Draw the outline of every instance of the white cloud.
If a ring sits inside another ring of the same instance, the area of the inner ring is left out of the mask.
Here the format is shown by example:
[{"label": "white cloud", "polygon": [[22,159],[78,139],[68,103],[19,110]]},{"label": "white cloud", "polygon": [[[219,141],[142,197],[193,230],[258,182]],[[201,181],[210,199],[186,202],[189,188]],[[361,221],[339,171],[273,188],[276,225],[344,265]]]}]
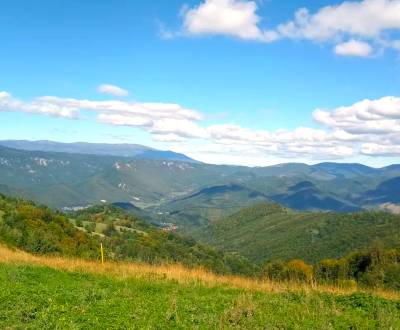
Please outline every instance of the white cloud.
[{"label": "white cloud", "polygon": [[150,127],[153,123],[153,121],[149,118],[147,118],[139,116],[127,116],[119,114],[108,114],[102,113],[98,115],[98,120],[103,123],[107,124],[111,124],[117,126],[129,126],[146,127]]},{"label": "white cloud", "polygon": [[[191,151],[192,156],[195,152],[205,157],[213,157],[226,160],[245,156],[249,162],[259,157],[263,158],[325,160],[344,159],[359,155],[392,157],[400,155],[400,98],[389,96],[374,100],[362,100],[351,105],[329,110],[317,109],[312,116],[323,128],[299,127],[291,130],[281,129],[274,131],[249,129],[235,124],[222,122],[207,126],[203,120],[204,116],[198,111],[172,103],[144,103],[113,100],[101,101],[48,96],[36,98],[29,102],[24,102],[14,98],[6,92],[0,92],[0,111],[16,111],[70,118],[84,118],[83,112],[91,111],[96,114],[97,120],[102,123],[117,126],[130,126],[140,128],[152,135],[154,141],[184,145],[191,145],[194,141],[205,147]],[[86,116],[86,120],[91,120],[91,116]]]},{"label": "white cloud", "polygon": [[155,119],[165,118],[167,119],[171,118],[184,120],[184,119],[196,121],[202,119],[202,115],[197,111],[181,107],[180,105],[171,103],[150,103],[128,102],[116,100],[101,101],[83,100],[68,98],[62,98],[50,96],[46,96],[38,99],[46,103],[61,106],[71,107],[79,109],[90,110],[107,114],[119,114],[120,125],[123,125],[123,118],[130,118],[135,117]]},{"label": "white cloud", "polygon": [[340,107],[329,111],[318,109],[313,114],[315,120],[320,123],[335,130],[340,130],[353,135],[386,135],[394,133],[400,134],[400,98],[389,96],[374,100],[367,99],[346,107]]},{"label": "white cloud", "polygon": [[124,89],[114,85],[108,84],[103,84],[97,87],[97,91],[100,93],[114,96],[119,97],[123,97],[128,95],[129,93],[128,91]]},{"label": "white cloud", "polygon": [[355,40],[351,39],[353,40],[336,45],[335,49],[335,53],[338,55],[345,56],[366,57],[370,55],[373,51],[372,47],[367,43],[362,41]]},{"label": "white cloud", "polygon": [[316,13],[311,14],[307,8],[301,8],[294,14],[294,19],[286,23],[279,25],[276,30],[281,38],[300,39],[305,39],[318,42],[328,42],[336,44],[335,51],[338,55],[359,56],[367,56],[372,53],[373,49],[370,43],[374,43],[378,47],[390,47],[397,48],[391,41],[391,32],[400,30],[400,0],[365,0],[361,1],[345,1],[337,5],[322,7]]},{"label": "white cloud", "polygon": [[52,104],[45,101],[40,98],[35,99],[30,102],[24,102],[15,98],[10,94],[4,91],[0,93],[0,111],[11,112],[24,112],[29,113],[40,114],[57,117],[73,118],[77,117],[79,112],[78,108],[61,105]]},{"label": "white cloud", "polygon": [[361,153],[365,155],[372,156],[376,156],[395,157],[400,157],[400,146],[398,145],[385,145],[374,143],[367,143],[362,145]]},{"label": "white cloud", "polygon": [[369,38],[379,38],[383,32],[389,30],[400,29],[400,0],[365,0],[363,1],[347,1],[335,6],[327,6],[320,9],[314,14],[310,14],[306,8],[299,9],[296,13],[294,20],[279,26],[278,29],[281,35],[289,37],[324,41],[347,35]]},{"label": "white cloud", "polygon": [[[373,46],[381,48],[390,47],[396,49],[400,48],[398,41],[391,40],[391,33],[400,30],[400,0],[379,0],[345,1],[336,5],[322,7],[313,14],[306,8],[301,8],[296,11],[292,20],[281,24],[271,29],[263,29],[259,24],[263,20],[257,13],[258,8],[256,1],[244,0],[203,0],[199,5],[192,8],[185,7],[182,12],[183,18],[183,34],[196,36],[205,35],[220,35],[231,36],[242,39],[264,42],[272,42],[283,38],[309,40],[317,42],[326,42],[336,44],[335,53],[344,56],[369,56],[373,51]],[[169,38],[182,33],[175,34],[168,32]]]},{"label": "white cloud", "polygon": [[257,14],[257,5],[255,1],[237,0],[206,0],[199,5],[193,8],[186,8],[182,13],[184,17],[183,29],[186,34],[195,35],[225,35],[247,40],[255,40],[269,42],[276,39],[276,33],[271,31],[263,31],[259,26],[260,18]]}]

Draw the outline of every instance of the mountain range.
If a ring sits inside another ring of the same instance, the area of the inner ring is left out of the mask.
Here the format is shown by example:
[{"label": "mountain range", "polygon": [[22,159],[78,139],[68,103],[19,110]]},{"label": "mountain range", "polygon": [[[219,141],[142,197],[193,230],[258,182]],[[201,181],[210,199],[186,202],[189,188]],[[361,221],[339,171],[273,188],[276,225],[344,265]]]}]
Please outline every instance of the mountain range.
[{"label": "mountain range", "polygon": [[198,162],[184,155],[166,151],[161,151],[138,145],[117,145],[78,143],[68,144],[45,141],[0,141],[0,191],[8,194],[25,197],[58,209],[80,207],[101,203],[130,203],[157,221],[172,221],[185,230],[191,230],[258,202],[274,201],[295,210],[312,210],[350,212],[366,209],[378,208],[389,203],[395,205],[400,204],[400,164],[381,168],[373,168],[359,164],[323,163],[312,165],[297,163],[290,163],[264,167],[254,167],[215,165]]},{"label": "mountain range", "polygon": [[141,159],[152,159],[175,160],[190,162],[198,162],[182,154],[169,151],[164,151],[137,144],[116,144],[94,143],[81,142],[71,143],[63,143],[44,140],[38,141],[16,140],[4,140],[0,141],[0,145],[5,147],[22,150],[31,151],[56,152],[60,152],[77,154],[98,155],[104,155],[124,157],[131,157]]}]

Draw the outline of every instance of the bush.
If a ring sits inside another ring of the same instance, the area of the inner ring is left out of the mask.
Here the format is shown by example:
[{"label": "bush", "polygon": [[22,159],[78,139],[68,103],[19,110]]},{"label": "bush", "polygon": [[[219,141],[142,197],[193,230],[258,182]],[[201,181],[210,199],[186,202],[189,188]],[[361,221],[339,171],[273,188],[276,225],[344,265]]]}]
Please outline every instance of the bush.
[{"label": "bush", "polygon": [[315,278],[319,281],[329,283],[335,282],[346,279],[348,271],[347,268],[347,264],[345,260],[341,259],[335,260],[337,259],[325,259],[318,263],[314,267],[314,272]]},{"label": "bush", "polygon": [[84,226],[85,230],[89,233],[95,232],[96,228],[96,224],[91,222],[92,223],[87,224]]},{"label": "bush", "polygon": [[262,277],[267,279],[270,280],[283,280],[285,276],[285,264],[281,261],[273,261],[268,263],[263,267],[262,272]]},{"label": "bush", "polygon": [[293,281],[310,282],[313,280],[313,267],[307,264],[302,260],[298,259],[296,259],[287,263],[285,270],[286,278]]},{"label": "bush", "polygon": [[392,289],[399,290],[400,290],[400,264],[392,264],[394,265],[390,265],[385,269],[383,282],[385,287]]}]

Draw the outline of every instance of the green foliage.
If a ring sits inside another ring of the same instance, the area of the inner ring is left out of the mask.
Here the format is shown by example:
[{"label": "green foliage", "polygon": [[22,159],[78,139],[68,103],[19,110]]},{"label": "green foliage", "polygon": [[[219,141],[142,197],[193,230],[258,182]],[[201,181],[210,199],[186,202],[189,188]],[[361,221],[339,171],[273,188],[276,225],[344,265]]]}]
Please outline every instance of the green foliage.
[{"label": "green foliage", "polygon": [[212,223],[208,226],[193,233],[194,237],[224,250],[238,253],[257,263],[264,263],[268,260],[279,259],[286,261],[299,258],[309,263],[315,263],[323,259],[341,257],[355,250],[371,246],[376,239],[380,239],[386,248],[400,248],[400,215],[377,212],[344,213],[300,212],[289,210],[275,204],[262,203],[242,210],[226,218]]},{"label": "green foliage", "polygon": [[75,224],[77,227],[83,227],[83,223],[81,219],[76,219]]},{"label": "green foliage", "polygon": [[385,267],[384,272],[384,276],[383,280],[384,284],[385,287],[396,290],[400,290],[400,263],[396,263],[398,264],[392,264]]},{"label": "green foliage", "polygon": [[284,280],[285,278],[285,263],[281,261],[273,261],[266,264],[265,264],[262,270],[262,277],[273,281]]},{"label": "green foliage", "polygon": [[[180,263],[189,267],[202,267],[223,274],[231,273],[249,275],[254,275],[258,273],[258,267],[244,258],[234,254],[224,253],[214,248],[198,243],[194,240],[171,232],[165,232],[148,224],[135,216],[124,213],[121,209],[112,206],[104,205],[94,207],[69,216],[76,219],[68,219],[65,215],[23,200],[13,199],[0,195],[0,210],[2,214],[0,224],[0,241],[33,253],[78,256],[88,258],[99,258],[99,248],[100,242],[104,244],[107,260],[121,260],[145,262],[154,264],[167,263]],[[73,225],[81,222],[86,230],[79,229]]]},{"label": "green foliage", "polygon": [[400,250],[386,250],[380,247],[375,246],[365,250],[354,252],[340,259],[328,259],[322,260],[313,266],[308,265],[301,260],[292,260],[286,263],[279,261],[272,261],[265,264],[262,273],[263,278],[274,280],[285,280],[306,282],[310,282],[314,281],[323,284],[331,284],[346,288],[351,287],[355,287],[358,285],[375,288],[377,287],[398,290],[400,289]]},{"label": "green foliage", "polygon": [[271,280],[275,281],[279,281],[286,280],[294,282],[298,281],[301,282],[306,282],[311,283],[314,277],[313,267],[307,264],[303,261],[298,259],[294,259],[286,263],[279,261],[273,261],[265,264],[262,270],[262,277]]},{"label": "green foliage", "polygon": [[311,282],[313,278],[313,267],[307,264],[303,261],[299,259],[295,259],[287,263],[285,269],[285,276],[288,280],[293,281]]},{"label": "green foliage", "polygon": [[10,245],[15,246],[34,253],[68,255],[74,255],[89,258],[95,258],[97,255],[97,249],[98,243],[96,238],[90,237],[72,225],[64,215],[54,212],[43,206],[37,206],[32,203],[26,201],[13,199],[0,195],[0,208],[3,214],[0,224],[0,240]]},{"label": "green foliage", "polygon": [[192,329],[358,329],[400,329],[400,303],[359,293],[346,296],[337,296],[325,294],[285,293],[265,293],[215,287],[206,287],[196,284],[180,285],[173,281],[126,279],[122,280],[104,276],[65,272],[39,267],[15,266],[0,264],[0,328],[5,329]]},{"label": "green foliage", "polygon": [[[43,151],[28,151],[11,149],[0,146],[0,157],[4,160],[0,165],[0,192],[31,199],[54,208],[84,206],[96,204],[105,199],[111,202],[129,202],[135,196],[135,205],[144,208],[152,207],[156,216],[159,209],[173,212],[174,222],[181,222],[182,227],[200,225],[229,214],[248,204],[265,199],[275,200],[295,209],[352,210],[363,207],[378,206],[382,203],[400,203],[398,191],[400,171],[398,165],[380,169],[367,168],[358,164],[321,164],[312,166],[292,163],[275,166],[250,168],[235,166],[221,166],[164,159],[137,159],[130,157],[110,156],[106,154],[115,154],[115,149],[102,152],[102,155],[84,154],[98,152],[98,145],[88,145],[83,149],[68,146],[64,151],[78,150],[74,153]],[[242,186],[243,190],[230,189],[226,193],[210,194],[209,188],[216,188],[229,185]],[[305,182],[312,183],[312,188],[304,190],[292,189]],[[15,144],[9,146],[24,148],[21,143]],[[135,154],[128,152],[125,156]],[[168,155],[163,152],[162,158]],[[202,191],[206,193],[197,196]]]},{"label": "green foliage", "polygon": [[320,282],[331,283],[337,281],[343,280],[347,278],[348,270],[348,265],[344,259],[337,260],[335,259],[324,259],[316,264],[314,267],[315,278]]},{"label": "green foliage", "polygon": [[84,226],[84,227],[87,233],[94,233],[96,229],[96,223],[90,222],[88,223]]}]

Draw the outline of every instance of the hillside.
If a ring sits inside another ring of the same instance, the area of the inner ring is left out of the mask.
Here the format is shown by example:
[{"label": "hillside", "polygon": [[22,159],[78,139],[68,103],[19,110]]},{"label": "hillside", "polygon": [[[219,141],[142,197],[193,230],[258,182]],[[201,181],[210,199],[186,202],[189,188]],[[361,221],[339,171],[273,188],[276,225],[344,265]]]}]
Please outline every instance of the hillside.
[{"label": "hillside", "polygon": [[368,293],[354,289],[343,289],[328,287],[311,287],[293,283],[285,285],[277,283],[253,281],[242,278],[216,276],[200,270],[195,271],[174,267],[148,267],[132,264],[107,264],[61,258],[34,257],[20,252],[7,250],[0,246],[0,306],[2,313],[0,328],[94,328],[101,329],[118,328],[129,329],[133,328],[162,329],[180,328],[185,329],[234,328],[255,329],[278,328],[315,329],[352,329],[388,328],[396,329],[400,327],[399,297],[395,293],[379,291]]},{"label": "hillside", "polygon": [[382,201],[392,203],[400,203],[400,177],[396,177],[382,182],[373,190],[367,192],[366,194],[368,199],[371,203],[376,204],[382,202]]},{"label": "hillside", "polygon": [[242,210],[222,220],[213,222],[208,226],[193,233],[195,237],[224,250],[238,253],[256,262],[264,262],[271,259],[281,259],[286,260],[298,258],[311,262],[316,262],[322,259],[340,257],[356,249],[370,246],[374,241],[379,240],[386,246],[391,247],[400,246],[400,216],[381,212],[342,213],[298,212],[287,209],[275,204],[262,203]]},{"label": "hillside", "polygon": [[152,217],[179,224],[185,231],[201,226],[206,225],[211,221],[215,221],[234,213],[245,207],[255,203],[268,200],[268,197],[264,194],[241,185],[235,184],[227,184],[208,187],[202,189],[194,193],[189,195],[164,204],[158,208],[153,213]]},{"label": "hillside", "polygon": [[274,201],[281,204],[289,206],[294,209],[299,210],[321,210],[350,211],[357,211],[361,208],[335,197],[335,198],[330,195],[325,193],[313,183],[309,181],[301,181],[290,187],[289,186],[286,193],[272,196],[270,198]]},{"label": "hillside", "polygon": [[159,204],[187,194],[201,188],[204,182],[213,183],[236,169],[195,163],[149,159],[138,159],[125,157],[90,155],[53,152],[23,151],[0,146],[0,189],[10,187],[16,190],[24,191],[26,195],[34,197],[35,201],[57,208],[86,206],[90,204],[97,204],[104,200],[110,202],[132,202],[136,205],[143,207]]},{"label": "hillside", "polygon": [[257,267],[242,257],[225,253],[185,237],[170,232],[166,232],[152,226],[135,216],[125,214],[121,209],[106,205],[98,206],[73,214],[66,215],[26,201],[10,198],[0,195],[0,242],[34,253],[43,254],[75,256],[98,260],[100,243],[104,244],[107,260],[126,260],[156,264],[169,263],[180,263],[189,267],[200,266],[221,273],[237,273],[253,275],[257,272]]},{"label": "hillside", "polygon": [[[58,149],[59,144],[47,141],[32,144],[22,141],[3,141],[6,145],[21,148],[17,150],[0,145],[0,192],[29,198],[57,209],[83,207],[106,201],[110,203],[132,203],[152,214],[172,212],[174,220],[183,227],[206,223],[219,217],[228,215],[253,202],[268,200],[279,202],[290,208],[301,210],[317,210],[356,211],[365,208],[378,208],[381,204],[398,202],[393,197],[398,190],[390,181],[400,177],[400,167],[395,165],[379,169],[374,169],[358,164],[345,164],[325,163],[313,165],[291,163],[266,167],[252,168],[240,166],[219,166],[193,162],[185,157],[171,158],[168,152],[159,152],[160,157],[148,154],[149,150],[127,151],[125,145],[120,146],[91,144],[63,145]],[[226,187],[229,191],[221,192],[219,187]],[[309,183],[310,187],[301,187],[304,182]],[[136,151],[145,156],[139,157]],[[234,187],[240,187],[240,192]],[[34,148],[46,151],[38,151]]]}]

